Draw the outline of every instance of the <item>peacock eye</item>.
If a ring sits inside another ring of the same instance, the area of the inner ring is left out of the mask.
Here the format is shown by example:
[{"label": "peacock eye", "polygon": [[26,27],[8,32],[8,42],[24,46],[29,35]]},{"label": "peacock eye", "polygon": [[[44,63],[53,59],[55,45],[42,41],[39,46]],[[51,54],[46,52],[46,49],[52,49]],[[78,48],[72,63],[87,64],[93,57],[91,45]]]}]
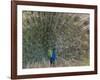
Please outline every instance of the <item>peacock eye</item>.
[{"label": "peacock eye", "polygon": [[89,24],[89,21],[86,21],[83,23],[85,26]]},{"label": "peacock eye", "polygon": [[80,17],[79,16],[75,16],[74,19],[74,21],[79,21]]}]

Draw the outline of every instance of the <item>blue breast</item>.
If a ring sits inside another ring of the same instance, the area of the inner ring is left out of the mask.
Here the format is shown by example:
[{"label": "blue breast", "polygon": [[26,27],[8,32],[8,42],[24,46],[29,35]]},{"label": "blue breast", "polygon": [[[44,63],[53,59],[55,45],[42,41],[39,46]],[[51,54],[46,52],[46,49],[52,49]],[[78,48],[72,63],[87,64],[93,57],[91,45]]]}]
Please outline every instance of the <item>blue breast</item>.
[{"label": "blue breast", "polygon": [[53,62],[54,61],[56,60],[56,52],[54,51],[53,50],[51,58]]}]

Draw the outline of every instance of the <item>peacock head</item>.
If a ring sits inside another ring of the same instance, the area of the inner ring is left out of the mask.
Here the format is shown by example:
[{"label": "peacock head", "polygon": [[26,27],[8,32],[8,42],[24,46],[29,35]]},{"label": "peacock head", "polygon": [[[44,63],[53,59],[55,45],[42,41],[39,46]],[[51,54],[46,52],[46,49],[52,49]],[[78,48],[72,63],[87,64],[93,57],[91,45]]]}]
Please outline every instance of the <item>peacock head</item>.
[{"label": "peacock head", "polygon": [[57,49],[55,48],[51,49],[54,51]]}]

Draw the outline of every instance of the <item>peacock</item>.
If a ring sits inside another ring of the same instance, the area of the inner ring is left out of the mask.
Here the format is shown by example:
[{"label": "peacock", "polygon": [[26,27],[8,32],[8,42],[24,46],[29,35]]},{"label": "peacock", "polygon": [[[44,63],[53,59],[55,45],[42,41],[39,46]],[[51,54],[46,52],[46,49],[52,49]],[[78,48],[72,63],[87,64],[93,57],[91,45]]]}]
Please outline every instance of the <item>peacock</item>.
[{"label": "peacock", "polygon": [[48,56],[50,61],[50,65],[53,66],[55,66],[55,62],[57,58],[56,55],[56,49],[54,47],[53,49],[49,49],[48,52]]}]

